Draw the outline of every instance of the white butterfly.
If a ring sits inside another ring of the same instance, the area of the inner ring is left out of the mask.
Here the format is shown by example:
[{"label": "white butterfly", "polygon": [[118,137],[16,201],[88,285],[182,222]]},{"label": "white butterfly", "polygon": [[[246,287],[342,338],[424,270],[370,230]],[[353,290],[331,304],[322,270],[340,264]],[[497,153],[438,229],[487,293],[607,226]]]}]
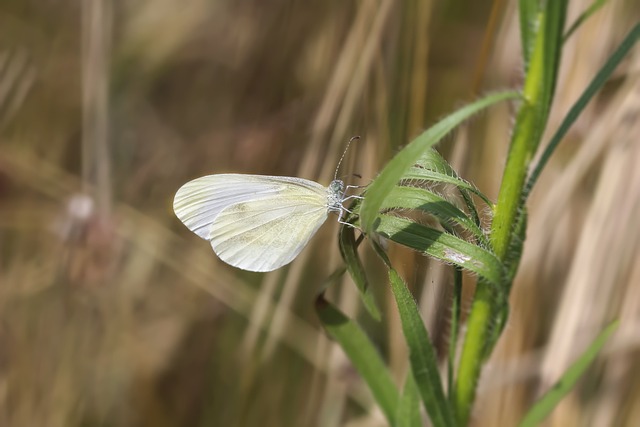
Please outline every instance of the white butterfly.
[{"label": "white butterfly", "polygon": [[341,204],[346,200],[360,196],[345,196],[346,188],[342,180],[334,179],[328,187],[303,178],[236,174],[218,174],[198,178],[183,185],[176,194],[173,205],[176,216],[192,231],[202,238],[210,241],[214,251],[220,259],[233,266],[246,270],[260,272],[272,271],[289,263],[299,254],[326,219],[330,211],[338,212],[340,223],[346,208]]}]

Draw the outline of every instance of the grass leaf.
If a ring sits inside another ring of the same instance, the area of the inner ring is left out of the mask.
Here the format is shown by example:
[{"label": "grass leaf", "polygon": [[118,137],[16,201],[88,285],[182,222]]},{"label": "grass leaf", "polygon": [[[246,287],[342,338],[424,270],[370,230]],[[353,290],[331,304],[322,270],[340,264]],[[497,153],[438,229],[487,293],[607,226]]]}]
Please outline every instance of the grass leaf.
[{"label": "grass leaf", "polygon": [[439,373],[435,350],[432,345],[415,301],[403,280],[394,269],[389,268],[389,277],[393,292],[399,311],[403,332],[409,348],[409,357],[414,378],[428,414],[434,426],[439,427],[454,425],[453,415],[449,402],[445,397]]},{"label": "grass leaf", "polygon": [[488,242],[482,229],[478,226],[474,220],[468,217],[465,213],[450,202],[442,197],[426,189],[413,187],[398,186],[385,200],[381,208],[384,209],[416,209],[432,215],[439,220],[446,224],[451,225],[455,224],[470,232],[477,241],[482,243],[486,246]]},{"label": "grass leaf", "polygon": [[575,21],[567,31],[563,37],[563,41],[566,42],[571,35],[590,17],[602,7],[608,0],[595,0]]},{"label": "grass leaf", "polygon": [[367,384],[377,402],[391,425],[393,425],[398,411],[399,392],[384,362],[373,344],[360,327],[320,295],[316,302],[316,311],[324,327],[330,335],[338,342],[349,358],[351,362]]},{"label": "grass leaf", "polygon": [[619,322],[615,321],[608,326],[594,341],[588,348],[569,368],[557,383],[544,395],[538,400],[523,419],[519,425],[521,427],[531,427],[536,426],[546,418],[562,399],[565,396],[572,390],[576,383],[593,361],[617,327]]},{"label": "grass leaf", "polygon": [[341,254],[345,262],[346,267],[357,287],[363,300],[364,306],[369,314],[378,322],[381,318],[380,311],[375,301],[374,296],[371,292],[365,270],[359,257],[357,251],[357,244],[355,236],[355,229],[348,226],[342,226],[339,235],[339,245]]},{"label": "grass leaf", "polygon": [[447,389],[450,401],[452,401],[455,394],[453,389],[454,387],[454,370],[455,366],[458,335],[460,327],[460,322],[462,298],[462,269],[457,266],[454,270],[454,287],[451,310],[451,322],[449,336],[449,342],[447,368]]},{"label": "grass leaf", "polygon": [[398,408],[398,412],[396,420],[396,427],[422,427],[422,422],[419,402],[419,393],[412,372],[408,372]]},{"label": "grass leaf", "polygon": [[462,197],[472,217],[477,225],[481,226],[480,216],[473,200],[471,193],[475,194],[483,200],[493,210],[493,203],[474,185],[459,177],[451,165],[434,149],[431,149],[426,151],[416,163],[416,165],[408,172],[414,176],[406,179],[423,179],[442,184],[452,184],[456,186]]},{"label": "grass leaf", "polygon": [[455,185],[459,190],[473,193],[479,196],[488,206],[493,207],[491,200],[470,183],[466,181],[456,177],[447,176],[434,171],[422,169],[418,167],[412,167],[400,178],[403,180],[421,180],[435,182],[433,183],[450,184]]},{"label": "grass leaf", "polygon": [[483,109],[500,101],[516,99],[520,96],[517,92],[510,91],[493,94],[464,107],[446,117],[416,138],[393,158],[385,167],[377,178],[369,185],[360,211],[362,227],[365,232],[371,232],[378,213],[385,199],[404,175],[428,149],[432,147],[462,122]]},{"label": "grass leaf", "polygon": [[489,251],[444,232],[418,224],[407,219],[389,215],[379,215],[376,228],[377,233],[395,242],[409,247],[433,257],[458,266],[481,276],[495,285],[497,289],[504,279],[504,270],[500,261]]},{"label": "grass leaf", "polygon": [[541,107],[543,108],[542,119],[546,123],[551,106],[555,91],[563,43],[563,38],[568,0],[554,0],[544,2],[544,11],[543,28],[537,35],[544,42],[543,55],[543,68],[544,76],[542,81],[543,85],[543,95],[541,101]]}]

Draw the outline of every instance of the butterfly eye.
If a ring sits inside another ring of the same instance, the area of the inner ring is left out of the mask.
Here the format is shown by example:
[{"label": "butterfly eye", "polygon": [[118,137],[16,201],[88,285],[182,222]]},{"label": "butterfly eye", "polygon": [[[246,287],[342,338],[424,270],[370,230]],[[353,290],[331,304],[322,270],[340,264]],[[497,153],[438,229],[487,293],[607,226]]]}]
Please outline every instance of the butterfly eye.
[{"label": "butterfly eye", "polygon": [[339,180],[333,180],[330,184],[329,188],[332,193],[342,193],[344,190],[344,185],[343,181]]}]

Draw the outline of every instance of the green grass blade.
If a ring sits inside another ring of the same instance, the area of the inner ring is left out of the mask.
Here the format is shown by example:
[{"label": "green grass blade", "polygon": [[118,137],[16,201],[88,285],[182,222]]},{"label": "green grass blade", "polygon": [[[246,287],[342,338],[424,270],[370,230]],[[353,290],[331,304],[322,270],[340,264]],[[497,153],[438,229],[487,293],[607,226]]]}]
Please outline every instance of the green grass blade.
[{"label": "green grass blade", "polygon": [[321,296],[317,299],[316,310],[321,322],[329,334],[338,342],[349,358],[351,362],[367,384],[375,399],[391,425],[394,425],[396,415],[398,411],[399,392],[383,360],[370,340],[359,326]]},{"label": "green grass blade", "polygon": [[389,268],[389,277],[393,292],[399,311],[403,332],[409,348],[409,354],[412,372],[421,397],[433,425],[437,427],[451,426],[455,424],[451,408],[449,402],[445,397],[438,369],[436,354],[422,320],[416,303],[403,280],[394,269]]},{"label": "green grass blade", "polygon": [[431,170],[448,176],[455,177],[459,177],[451,165],[439,154],[438,151],[432,148],[432,149],[427,150],[416,160],[415,164],[421,168]]},{"label": "green grass blade", "polygon": [[473,200],[472,196],[466,191],[459,189],[461,195],[474,222],[478,227],[482,227],[482,222],[478,211]]},{"label": "green grass blade", "polygon": [[516,275],[522,255],[526,238],[527,225],[528,221],[528,211],[526,206],[522,206],[521,211],[515,225],[510,245],[506,256],[504,260],[504,264],[507,270],[506,283],[507,287],[507,292],[510,292],[513,280]]},{"label": "green grass blade", "polygon": [[576,383],[593,361],[617,327],[619,322],[616,321],[611,324],[600,334],[583,354],[569,368],[557,383],[543,396],[537,401],[518,426],[522,427],[531,427],[536,426],[546,418],[562,399],[565,396],[572,390]]},{"label": "green grass blade", "polygon": [[423,180],[438,183],[455,185],[458,189],[476,194],[489,206],[492,207],[493,203],[487,196],[482,193],[472,184],[458,177],[449,176],[435,171],[423,169],[418,167],[412,167],[400,178],[403,180]]},{"label": "green grass blade", "polygon": [[482,229],[478,226],[474,220],[468,217],[465,213],[450,202],[442,197],[426,189],[413,187],[398,186],[385,200],[381,208],[382,210],[393,209],[414,209],[422,211],[432,215],[439,220],[448,225],[458,225],[473,235],[475,239],[487,246],[488,242]]},{"label": "green grass blade", "polygon": [[498,102],[506,100],[517,99],[520,95],[516,92],[509,91],[490,95],[462,108],[446,117],[416,138],[393,158],[382,171],[378,177],[369,185],[360,211],[362,228],[366,232],[371,232],[380,209],[387,195],[391,193],[404,174],[411,168],[424,152],[436,144],[453,129],[465,120],[482,110]]},{"label": "green grass blade", "polygon": [[359,257],[357,251],[357,246],[355,235],[355,229],[348,226],[342,226],[339,235],[339,245],[341,254],[348,270],[360,293],[364,306],[369,314],[378,322],[381,318],[380,311],[375,301],[374,295],[371,292],[365,270]]},{"label": "green grass blade", "polygon": [[[465,200],[471,200],[470,192],[479,196],[488,206],[492,207],[493,203],[472,184],[459,177],[458,175],[448,162],[434,149],[429,149],[417,160],[415,165],[410,169],[408,179],[416,179],[427,180],[439,183],[456,185]],[[473,204],[469,207],[471,212],[476,212],[474,216],[478,216]]]},{"label": "green grass blade", "polygon": [[640,24],[636,24],[628,34],[619,46],[596,75],[587,88],[572,107],[551,139],[549,143],[528,179],[523,194],[523,202],[525,201],[536,182],[540,174],[548,162],[551,156],[570,128],[575,122],[590,101],[606,82],[619,64],[640,39]]},{"label": "green grass blade", "polygon": [[457,265],[482,277],[494,284],[496,288],[503,282],[504,272],[501,262],[489,251],[444,232],[418,224],[407,219],[389,215],[379,215],[375,232],[395,242],[451,264]]},{"label": "green grass blade", "polygon": [[523,61],[525,66],[525,72],[527,71],[535,37],[535,30],[538,17],[539,4],[539,0],[519,0],[519,16],[520,22],[521,44],[523,57]]},{"label": "green grass blade", "polygon": [[569,29],[565,34],[563,38],[563,42],[566,42],[570,37],[583,23],[603,6],[608,0],[595,0],[574,22]]},{"label": "green grass blade", "polygon": [[449,399],[453,403],[454,389],[454,371],[456,356],[457,344],[461,312],[462,290],[462,269],[457,266],[454,270],[454,287],[451,310],[451,321],[449,337],[447,376],[448,386],[447,388]]},{"label": "green grass blade", "polygon": [[393,268],[387,255],[377,242],[372,241],[372,247],[388,268],[390,281],[394,298],[398,307],[404,336],[408,345],[411,370],[417,388],[433,425],[437,427],[455,425],[452,409],[445,397],[438,370],[435,350],[431,344],[427,331],[420,316],[418,307],[416,303],[403,280]]},{"label": "green grass blade", "polygon": [[544,20],[543,29],[538,36],[543,38],[544,46],[543,50],[544,60],[543,96],[541,100],[541,105],[543,109],[542,115],[545,125],[547,120],[555,92],[557,77],[559,70],[563,41],[564,29],[568,4],[568,0],[555,0],[544,2]]},{"label": "green grass blade", "polygon": [[405,384],[398,407],[398,412],[396,420],[396,427],[421,427],[422,425],[420,410],[419,392],[415,383],[412,372],[409,372],[406,379]]}]

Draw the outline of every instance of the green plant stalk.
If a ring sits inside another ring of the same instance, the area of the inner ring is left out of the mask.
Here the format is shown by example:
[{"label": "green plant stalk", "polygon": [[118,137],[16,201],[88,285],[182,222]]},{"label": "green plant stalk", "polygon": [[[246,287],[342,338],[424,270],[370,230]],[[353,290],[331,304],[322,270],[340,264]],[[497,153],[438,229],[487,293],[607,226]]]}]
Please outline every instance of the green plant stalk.
[{"label": "green plant stalk", "polygon": [[500,259],[504,259],[507,253],[518,211],[520,199],[530,163],[538,147],[546,119],[545,108],[543,104],[545,95],[543,80],[545,63],[543,54],[544,36],[544,29],[541,27],[523,90],[523,101],[517,117],[512,141],[495,210],[491,233],[491,241],[495,253]]},{"label": "green plant stalk", "polygon": [[[494,216],[491,233],[491,240],[496,256],[503,261],[506,257],[519,208],[519,203],[530,163],[538,146],[546,118],[546,108],[544,104],[548,95],[548,89],[545,83],[545,67],[554,66],[546,63],[545,48],[545,14],[539,14],[539,26],[523,90],[523,102],[519,109]],[[491,345],[493,320],[497,309],[495,289],[485,280],[479,279],[468,322],[468,326],[462,351],[455,390],[455,402],[456,416],[460,426],[467,425],[475,397],[476,388],[482,364],[487,354],[487,345]]]}]

